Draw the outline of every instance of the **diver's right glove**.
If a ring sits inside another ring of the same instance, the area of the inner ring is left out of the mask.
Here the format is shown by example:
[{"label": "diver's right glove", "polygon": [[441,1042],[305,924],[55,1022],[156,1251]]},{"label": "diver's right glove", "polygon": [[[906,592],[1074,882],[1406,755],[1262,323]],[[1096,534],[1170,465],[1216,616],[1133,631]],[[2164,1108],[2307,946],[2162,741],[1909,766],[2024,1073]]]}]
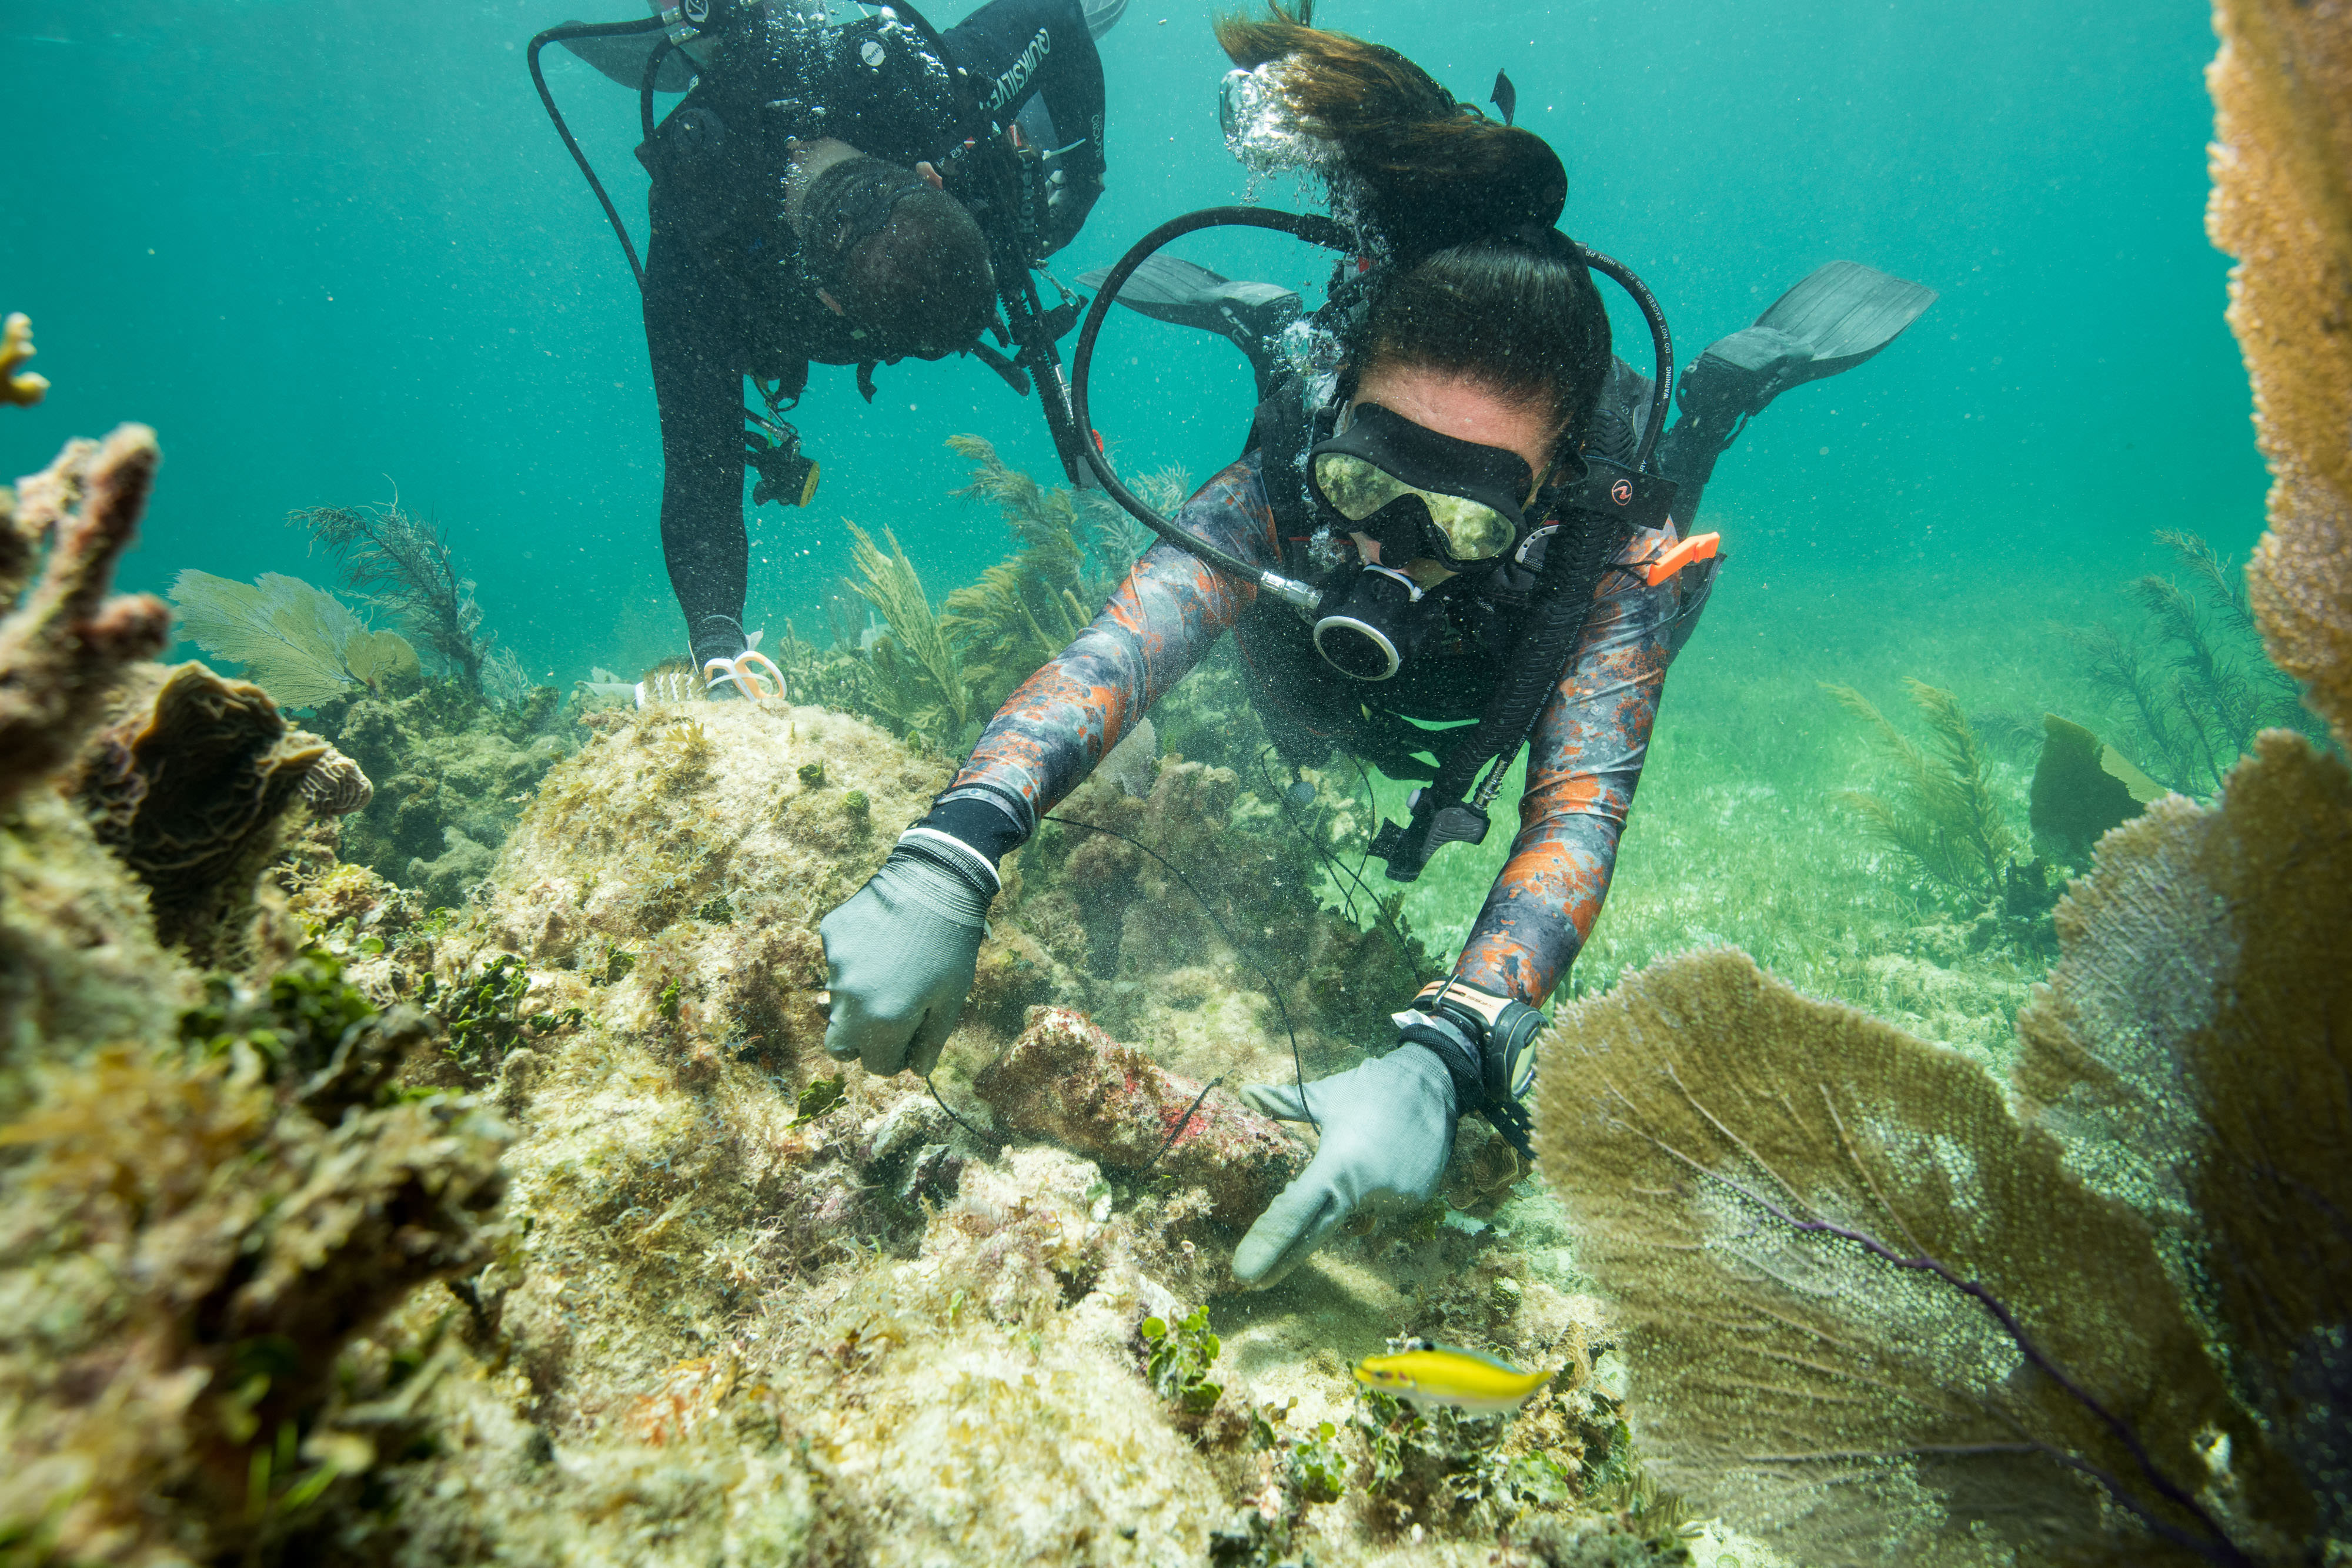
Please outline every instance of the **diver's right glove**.
[{"label": "diver's right glove", "polygon": [[832,1002],[824,1048],[836,1061],[860,1060],[868,1072],[929,1074],[957,1021],[975,974],[978,951],[987,933],[986,911],[1001,884],[986,857],[950,834],[920,826],[908,829],[880,869],[860,891],[824,917],[818,927],[826,956]]}]

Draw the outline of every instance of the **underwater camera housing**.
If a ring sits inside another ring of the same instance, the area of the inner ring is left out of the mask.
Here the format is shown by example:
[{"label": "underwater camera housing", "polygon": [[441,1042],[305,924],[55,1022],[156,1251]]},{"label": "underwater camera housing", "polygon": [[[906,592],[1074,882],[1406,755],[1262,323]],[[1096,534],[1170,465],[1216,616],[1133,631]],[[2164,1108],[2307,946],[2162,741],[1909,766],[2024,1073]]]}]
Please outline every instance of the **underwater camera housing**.
[{"label": "underwater camera housing", "polygon": [[751,497],[754,507],[776,501],[792,507],[808,505],[817,491],[821,472],[818,463],[802,453],[800,434],[792,425],[746,411],[746,416],[754,428],[745,431],[745,463],[759,476]]},{"label": "underwater camera housing", "polygon": [[[1573,563],[1548,574],[1548,591],[1529,607],[1513,652],[1476,726],[1446,756],[1433,784],[1413,792],[1409,821],[1383,824],[1370,846],[1393,881],[1411,882],[1444,843],[1483,841],[1490,823],[1486,809],[1575,654],[1600,578],[1633,531],[1667,522],[1677,487],[1654,471],[1652,462],[1672,400],[1675,364],[1671,331],[1654,296],[1630,267],[1551,230],[1574,257],[1619,284],[1640,308],[1653,340],[1654,387],[1646,421],[1631,465],[1588,455],[1548,488],[1549,510],[1560,522],[1547,550]],[[1068,391],[1071,424],[1091,434],[1088,392],[1095,345],[1110,308],[1137,269],[1155,253],[1187,234],[1223,225],[1274,230],[1346,255],[1358,247],[1352,231],[1329,217],[1231,205],[1197,211],[1160,225],[1137,242],[1104,277],[1078,333]],[[1159,536],[1215,570],[1271,594],[1314,622],[1349,607],[1350,599],[1249,563],[1187,532],[1135,496],[1117,476],[1097,437],[1082,444],[1084,456],[1106,495]],[[1318,634],[1316,645],[1337,668],[1367,680],[1341,658],[1391,675],[1409,651],[1396,642],[1393,587],[1366,588],[1380,616],[1357,614],[1366,631],[1336,628],[1328,647]],[[1426,592],[1403,606],[1418,609]]]}]

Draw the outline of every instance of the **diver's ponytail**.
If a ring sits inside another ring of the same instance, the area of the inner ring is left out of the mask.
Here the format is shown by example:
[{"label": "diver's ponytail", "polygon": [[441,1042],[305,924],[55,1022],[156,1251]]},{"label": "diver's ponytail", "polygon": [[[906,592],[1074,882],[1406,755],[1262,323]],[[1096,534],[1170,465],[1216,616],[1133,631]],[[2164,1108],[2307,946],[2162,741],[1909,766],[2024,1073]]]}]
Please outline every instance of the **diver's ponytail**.
[{"label": "diver's ponytail", "polygon": [[1297,0],[1294,9],[1271,0],[1264,20],[1225,16],[1215,22],[1217,40],[1238,67],[1251,73],[1302,136],[1328,147],[1364,218],[1396,254],[1423,254],[1470,239],[1552,229],[1564,208],[1568,180],[1558,155],[1539,136],[1494,121],[1455,99],[1421,68],[1392,48],[1311,26],[1313,0]]}]

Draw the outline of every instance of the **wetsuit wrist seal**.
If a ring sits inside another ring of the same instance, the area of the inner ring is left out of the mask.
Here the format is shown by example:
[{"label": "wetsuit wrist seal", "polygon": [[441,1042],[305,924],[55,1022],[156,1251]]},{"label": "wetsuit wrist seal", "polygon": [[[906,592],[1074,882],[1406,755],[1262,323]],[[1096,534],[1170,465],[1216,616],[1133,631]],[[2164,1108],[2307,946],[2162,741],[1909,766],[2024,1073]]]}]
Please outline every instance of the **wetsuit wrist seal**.
[{"label": "wetsuit wrist seal", "polygon": [[1459,1113],[1481,1113],[1519,1155],[1532,1160],[1531,1121],[1520,1099],[1532,1077],[1535,1039],[1545,1023],[1541,1012],[1513,998],[1496,997],[1449,979],[1433,983],[1417,996],[1411,1009],[1392,1015],[1402,1040],[1432,1051],[1445,1066],[1454,1083]]}]

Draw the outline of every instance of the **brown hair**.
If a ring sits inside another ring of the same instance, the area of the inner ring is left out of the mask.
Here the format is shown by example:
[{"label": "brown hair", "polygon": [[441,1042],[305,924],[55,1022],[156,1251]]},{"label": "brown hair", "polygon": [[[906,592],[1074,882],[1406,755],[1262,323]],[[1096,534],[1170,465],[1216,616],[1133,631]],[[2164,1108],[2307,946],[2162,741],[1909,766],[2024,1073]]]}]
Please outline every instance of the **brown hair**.
[{"label": "brown hair", "polygon": [[1458,102],[1422,68],[1392,48],[1310,26],[1313,0],[1270,1],[1265,21],[1223,16],[1215,24],[1219,43],[1245,69],[1282,60],[1276,83],[1303,131],[1332,143],[1360,192],[1365,215],[1391,248],[1364,309],[1343,329],[1345,360],[1359,371],[1381,363],[1422,366],[1474,378],[1516,402],[1548,404],[1571,448],[1583,437],[1607,378],[1612,354],[1610,327],[1597,289],[1574,244],[1553,230],[1566,202],[1566,172],[1551,148],[1534,133],[1496,123]]},{"label": "brown hair", "polygon": [[1425,253],[1472,236],[1553,227],[1565,206],[1566,172],[1554,151],[1534,133],[1498,123],[1458,101],[1423,69],[1395,49],[1310,26],[1314,0],[1270,0],[1265,20],[1225,15],[1213,24],[1218,41],[1237,66],[1249,70],[1276,60],[1291,62],[1280,74],[1279,88],[1304,131],[1331,143],[1364,193],[1365,216],[1400,254]]},{"label": "brown hair", "polygon": [[1540,247],[1511,240],[1473,240],[1391,269],[1377,283],[1369,307],[1346,334],[1346,358],[1360,371],[1382,363],[1425,367],[1471,377],[1515,402],[1545,404],[1564,428],[1563,444],[1572,450],[1581,441],[1605,383],[1612,353],[1609,321],[1590,272],[1563,239]]}]

